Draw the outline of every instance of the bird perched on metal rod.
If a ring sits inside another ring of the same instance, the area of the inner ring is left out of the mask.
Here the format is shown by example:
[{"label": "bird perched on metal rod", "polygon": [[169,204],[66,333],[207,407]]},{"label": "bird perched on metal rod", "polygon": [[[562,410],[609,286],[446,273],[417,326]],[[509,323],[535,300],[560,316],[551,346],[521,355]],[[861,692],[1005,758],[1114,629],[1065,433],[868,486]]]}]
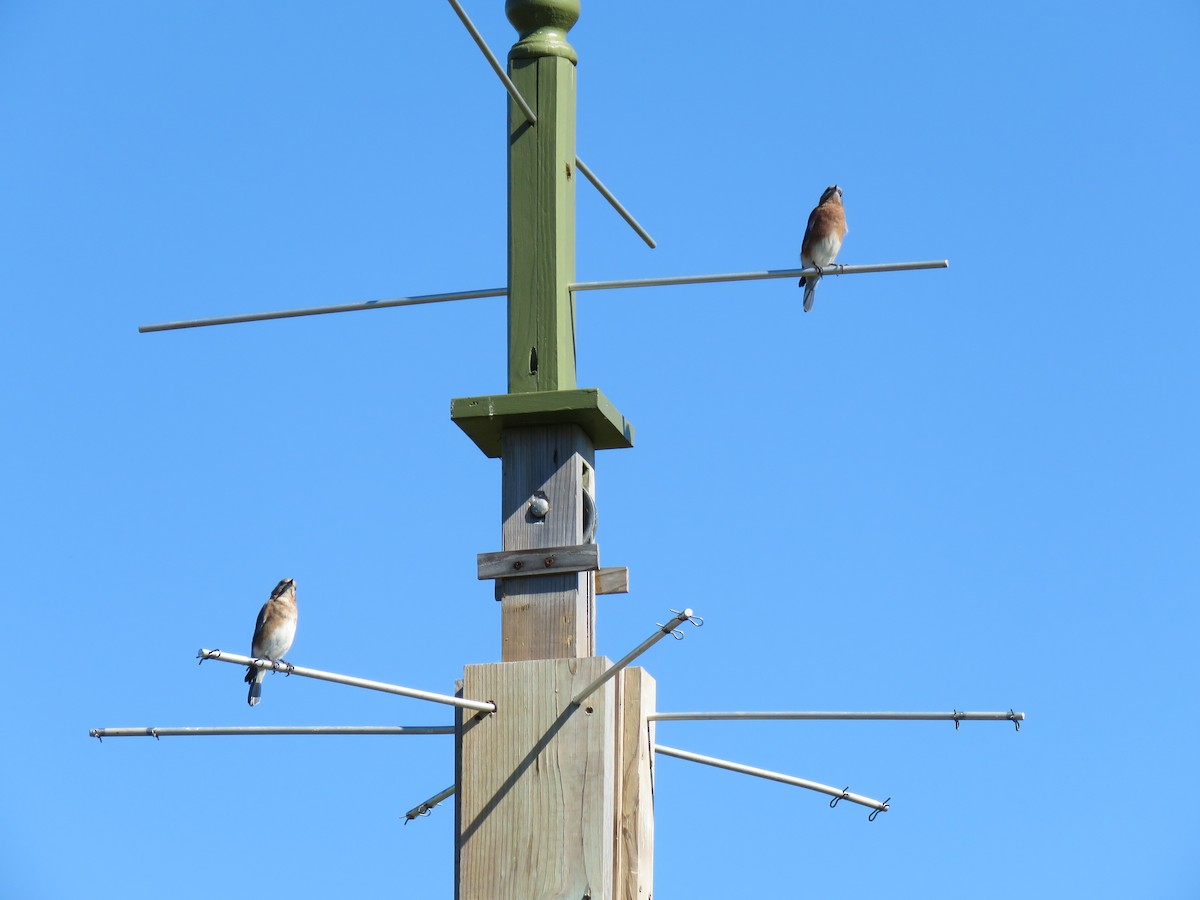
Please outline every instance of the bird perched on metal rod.
[{"label": "bird perched on metal rod", "polygon": [[823,191],[818,204],[810,214],[801,247],[801,261],[804,268],[815,267],[819,273],[815,276],[802,277],[799,281],[799,286],[804,287],[803,308],[806,313],[812,309],[816,284],[820,280],[822,267],[833,265],[848,230],[842,200],[842,191],[836,184],[828,187]]},{"label": "bird perched on metal rod", "polygon": [[[257,659],[282,660],[294,641],[297,625],[296,585],[292,578],[279,581],[258,615],[252,641],[251,656]],[[248,704],[255,707],[260,701],[263,681],[267,670],[254,666],[250,666],[244,680],[249,683]]]}]

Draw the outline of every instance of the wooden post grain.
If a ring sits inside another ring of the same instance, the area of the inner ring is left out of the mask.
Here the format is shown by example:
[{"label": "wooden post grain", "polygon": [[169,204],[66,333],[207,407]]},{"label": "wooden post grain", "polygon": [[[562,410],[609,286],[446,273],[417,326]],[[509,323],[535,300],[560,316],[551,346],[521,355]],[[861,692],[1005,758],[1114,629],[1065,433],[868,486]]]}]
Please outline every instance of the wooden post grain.
[{"label": "wooden post grain", "polygon": [[[579,544],[583,536],[582,491],[593,475],[594,450],[587,435],[575,424],[506,429],[503,436],[502,532],[505,551]],[[503,661],[592,656],[595,651],[595,573],[585,572],[510,578],[497,581],[497,597],[502,601],[501,624]],[[543,517],[534,516],[529,507],[534,496],[543,496],[549,503],[549,512]]]},{"label": "wooden post grain", "polygon": [[654,812],[653,804],[654,786],[653,777],[655,726],[647,717],[656,710],[656,682],[643,668],[633,667],[623,671],[619,677],[618,762],[617,796],[615,806],[617,818],[614,887],[614,900],[650,900],[653,890]]},{"label": "wooden post grain", "polygon": [[497,714],[473,718],[464,714],[459,740],[458,841],[458,875],[456,900],[599,900],[613,897],[616,755],[616,686],[611,680],[575,707],[570,699],[604,671],[610,661],[596,656],[588,659],[544,660],[466,666],[463,684],[465,696],[485,696],[497,702]]}]

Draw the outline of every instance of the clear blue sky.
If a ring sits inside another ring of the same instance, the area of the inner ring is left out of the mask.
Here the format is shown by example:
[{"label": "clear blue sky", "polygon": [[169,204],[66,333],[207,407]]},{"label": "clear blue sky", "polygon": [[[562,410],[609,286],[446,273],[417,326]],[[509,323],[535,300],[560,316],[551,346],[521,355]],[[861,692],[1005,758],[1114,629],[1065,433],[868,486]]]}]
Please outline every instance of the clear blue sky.
[{"label": "clear blue sky", "polygon": [[[579,152],[660,241],[650,252],[585,183],[579,187],[578,275],[581,280],[794,267],[807,214],[826,184],[842,185],[850,227],[843,263],[949,258],[949,270],[826,279],[808,316],[792,280],[589,294],[579,297],[579,384],[601,388],[637,427],[637,447],[598,456],[602,559],[631,567],[633,593],[601,601],[598,647],[614,659],[645,637],[671,606],[691,605],[708,625],[647,655],[662,709],[1009,709],[1030,714],[1020,733],[1001,724],[662,724],[659,741],[893,799],[880,819],[815,794],[665,758],[658,764],[656,894],[683,896],[1194,897],[1200,895],[1195,639],[1200,624],[1196,245],[1200,7],[1194,2],[1088,4],[693,3],[585,0],[578,26]],[[4,2],[0,7],[0,353],[3,747],[0,775],[0,896],[36,900],[129,895],[452,896],[452,807],[402,828],[402,812],[453,781],[450,738],[243,738],[90,740],[89,727],[126,725],[449,724],[447,708],[307,680],[269,677],[261,707],[248,709],[238,668],[194,662],[201,645],[247,652],[256,611],[280,577],[297,579],[301,616],[292,662],[447,692],[465,664],[499,659],[499,609],[474,572],[475,553],[499,548],[499,471],[448,420],[449,399],[505,390],[505,305],[497,299],[139,336],[139,323],[504,285],[505,94],[445,2]],[[465,4],[501,56],[515,38],[498,1]]]}]

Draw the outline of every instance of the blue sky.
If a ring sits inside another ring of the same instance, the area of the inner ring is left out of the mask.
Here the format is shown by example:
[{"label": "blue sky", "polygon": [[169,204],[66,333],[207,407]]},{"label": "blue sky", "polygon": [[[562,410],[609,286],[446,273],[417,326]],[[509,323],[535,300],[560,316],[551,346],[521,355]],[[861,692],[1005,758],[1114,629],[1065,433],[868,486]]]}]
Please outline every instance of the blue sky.
[{"label": "blue sky", "polygon": [[[812,793],[664,758],[657,767],[656,893],[666,896],[1198,896],[1196,635],[1198,588],[1196,224],[1200,10],[1196,3],[804,4],[715,5],[615,0],[586,3],[571,39],[580,53],[578,151],[660,242],[650,252],[585,183],[578,193],[578,278],[586,280],[794,267],[809,208],[827,184],[842,185],[850,228],[842,263],[949,258],[949,270],[825,279],[807,316],[791,280],[585,294],[578,301],[579,384],[600,388],[637,427],[637,447],[597,457],[602,560],[631,568],[632,593],[601,600],[598,648],[614,659],[644,638],[670,607],[693,606],[707,626],[646,655],[662,709],[1024,709],[1023,730],[997,723],[669,723],[659,741],[893,799],[880,819]],[[38,900],[146,892],[191,899],[230,889],[290,896],[452,895],[452,807],[403,828],[401,814],[454,779],[447,737],[89,739],[88,728],[119,725],[446,724],[447,708],[308,680],[269,677],[261,707],[248,709],[239,669],[193,660],[201,645],[247,652],[256,610],[280,577],[297,579],[301,616],[293,663],[449,692],[465,664],[499,659],[499,609],[473,571],[476,552],[499,549],[499,463],[485,459],[448,419],[449,399],[505,390],[505,303],[493,299],[139,336],[139,323],[504,285],[505,95],[446,3],[97,3],[7,0],[0,6],[0,290],[0,419],[4,764],[0,769],[0,895]],[[501,56],[515,37],[496,1],[465,6]]]}]

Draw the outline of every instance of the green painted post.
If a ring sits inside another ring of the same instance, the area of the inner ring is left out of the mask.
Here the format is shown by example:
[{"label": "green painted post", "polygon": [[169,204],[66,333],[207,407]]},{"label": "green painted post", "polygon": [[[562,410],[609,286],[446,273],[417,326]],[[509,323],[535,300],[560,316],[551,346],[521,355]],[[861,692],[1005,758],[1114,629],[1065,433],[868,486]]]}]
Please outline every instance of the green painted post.
[{"label": "green painted post", "polygon": [[508,369],[507,394],[453,399],[450,416],[490,458],[502,455],[500,435],[511,429],[557,424],[578,424],[597,450],[633,446],[633,428],[599,390],[576,388],[575,301],[569,286],[575,281],[575,208],[576,54],[566,35],[580,16],[580,0],[506,0],[506,14],[521,37],[509,52],[509,76],[537,118],[531,125],[518,105],[509,98]]},{"label": "green painted post", "polygon": [[509,393],[575,389],[574,299],[568,287],[575,280],[575,209],[576,53],[566,39],[566,32],[577,20],[581,9],[578,0],[507,0],[505,13],[521,37],[509,53],[509,75],[538,118],[531,126],[516,103],[509,100],[509,281],[508,321],[509,339]]}]

